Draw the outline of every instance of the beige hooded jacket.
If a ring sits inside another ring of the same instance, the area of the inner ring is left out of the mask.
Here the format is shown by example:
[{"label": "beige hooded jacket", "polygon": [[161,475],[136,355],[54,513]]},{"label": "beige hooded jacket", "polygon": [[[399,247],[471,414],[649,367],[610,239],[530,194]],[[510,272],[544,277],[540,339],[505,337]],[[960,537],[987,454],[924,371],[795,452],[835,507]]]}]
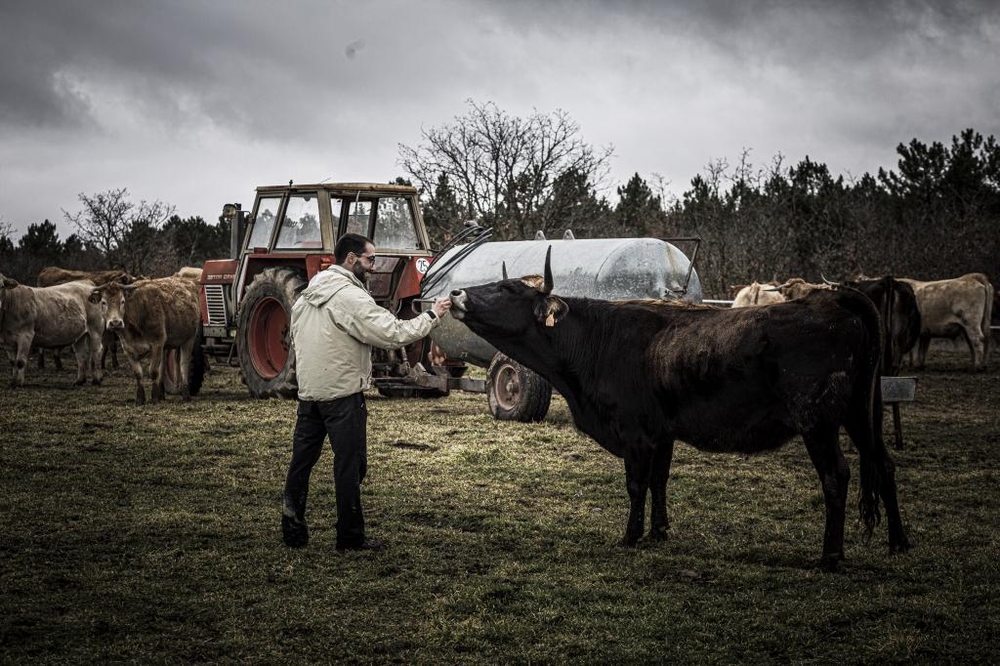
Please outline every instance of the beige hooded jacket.
[{"label": "beige hooded jacket", "polygon": [[432,314],[424,313],[410,320],[401,320],[376,303],[358,278],[343,266],[335,265],[314,277],[292,307],[291,330],[295,356],[299,400],[334,400],[371,388],[371,346],[395,350],[426,336],[439,321]]}]

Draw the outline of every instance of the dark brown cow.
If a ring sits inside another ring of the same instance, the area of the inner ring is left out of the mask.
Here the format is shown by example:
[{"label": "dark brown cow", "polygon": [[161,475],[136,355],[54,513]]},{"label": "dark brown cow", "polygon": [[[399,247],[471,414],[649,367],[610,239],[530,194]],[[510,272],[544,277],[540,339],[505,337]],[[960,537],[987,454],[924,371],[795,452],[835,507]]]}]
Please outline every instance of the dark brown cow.
[{"label": "dark brown cow", "polygon": [[130,285],[111,283],[93,289],[90,297],[93,302],[100,303],[107,322],[107,328],[118,335],[131,363],[136,381],[136,405],[143,405],[146,400],[142,381],[143,375],[140,360],[149,353],[152,385],[152,402],[157,402],[164,397],[163,381],[165,349],[179,350],[179,370],[181,395],[186,400],[190,399],[188,388],[188,374],[194,346],[199,343],[201,321],[198,300],[198,285],[189,279],[169,277],[150,280],[142,280]]},{"label": "dark brown cow", "polygon": [[630,509],[623,544],[632,546],[643,536],[646,493],[652,494],[650,539],[663,539],[668,527],[666,492],[675,438],[706,451],[752,453],[775,449],[800,433],[820,478],[827,510],[821,564],[831,570],[843,556],[844,525],[850,472],[837,437],[842,425],[859,451],[861,470],[860,512],[869,534],[878,520],[880,499],[888,517],[890,550],[899,552],[909,547],[897,504],[894,464],[882,440],[879,371],[882,333],[878,314],[869,298],[852,289],[818,290],[799,300],[753,308],[721,309],[670,304],[660,301],[609,301],[554,296],[551,267],[547,256],[544,275],[508,280],[452,291],[452,315],[504,353],[541,375],[566,399],[576,425],[612,454],[624,458]]},{"label": "dark brown cow", "polygon": [[894,376],[898,375],[905,356],[916,344],[919,339],[921,328],[921,317],[914,291],[908,283],[886,276],[879,279],[867,279],[846,283],[862,292],[874,302],[880,314],[884,327],[881,375]]},{"label": "dark brown cow", "polygon": [[87,302],[94,285],[85,281],[73,282],[44,288],[24,286],[13,280],[0,275],[0,342],[7,351],[13,371],[12,386],[23,386],[28,355],[32,347],[46,349],[73,346],[77,360],[77,385],[85,383],[87,375],[91,373],[93,384],[100,384],[102,379],[100,362],[104,324],[100,309]]},{"label": "dark brown cow", "polygon": [[66,269],[55,266],[48,266],[40,270],[37,279],[37,285],[41,287],[52,286],[72,281],[90,280],[99,285],[114,281],[121,282],[125,284],[131,283],[135,279],[123,270],[111,270],[89,271]]}]

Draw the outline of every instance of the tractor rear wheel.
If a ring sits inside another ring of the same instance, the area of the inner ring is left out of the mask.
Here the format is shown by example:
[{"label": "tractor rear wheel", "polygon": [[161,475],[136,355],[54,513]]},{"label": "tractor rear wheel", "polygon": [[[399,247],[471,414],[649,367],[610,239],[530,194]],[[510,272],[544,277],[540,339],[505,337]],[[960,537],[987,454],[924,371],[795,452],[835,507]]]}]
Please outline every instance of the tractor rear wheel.
[{"label": "tractor rear wheel", "polygon": [[497,353],[492,360],[487,372],[486,386],[490,411],[496,419],[509,421],[534,422],[542,421],[550,406],[552,391],[551,384],[533,371],[501,353]]},{"label": "tractor rear wheel", "polygon": [[284,267],[266,269],[256,276],[243,297],[237,317],[237,338],[238,358],[243,377],[252,396],[260,398],[279,397],[294,398],[297,394],[295,371],[295,358],[292,352],[290,325],[291,308],[307,283],[301,270]]}]

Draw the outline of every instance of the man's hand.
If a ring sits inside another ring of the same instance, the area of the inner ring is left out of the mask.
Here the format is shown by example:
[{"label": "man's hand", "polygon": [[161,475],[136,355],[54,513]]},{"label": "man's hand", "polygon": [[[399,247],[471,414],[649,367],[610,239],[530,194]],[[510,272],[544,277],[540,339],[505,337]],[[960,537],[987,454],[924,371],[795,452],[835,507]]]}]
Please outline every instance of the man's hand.
[{"label": "man's hand", "polygon": [[439,318],[443,317],[446,312],[451,308],[452,304],[449,297],[441,297],[435,301],[431,308],[437,316]]}]

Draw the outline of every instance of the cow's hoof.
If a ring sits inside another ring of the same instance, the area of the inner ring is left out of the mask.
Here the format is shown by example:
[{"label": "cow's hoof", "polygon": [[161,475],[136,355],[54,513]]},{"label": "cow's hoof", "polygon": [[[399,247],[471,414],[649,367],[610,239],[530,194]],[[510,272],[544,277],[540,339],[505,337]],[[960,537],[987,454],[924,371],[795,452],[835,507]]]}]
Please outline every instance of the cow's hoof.
[{"label": "cow's hoof", "polygon": [[819,565],[821,570],[827,573],[833,573],[837,571],[839,562],[843,558],[842,554],[825,554],[821,559]]},{"label": "cow's hoof", "polygon": [[667,528],[651,529],[647,538],[653,541],[663,541],[667,540]]}]

